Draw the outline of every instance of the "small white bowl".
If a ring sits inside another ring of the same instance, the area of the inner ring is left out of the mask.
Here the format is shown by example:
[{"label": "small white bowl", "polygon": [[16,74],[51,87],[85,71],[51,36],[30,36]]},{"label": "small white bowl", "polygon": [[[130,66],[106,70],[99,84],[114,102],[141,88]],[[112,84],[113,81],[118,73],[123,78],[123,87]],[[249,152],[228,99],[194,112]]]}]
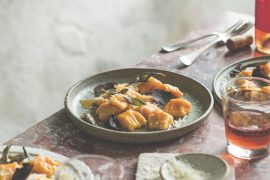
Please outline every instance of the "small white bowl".
[{"label": "small white bowl", "polygon": [[[230,168],[227,162],[221,158],[218,157],[213,155],[207,154],[196,153],[192,153],[190,154],[185,154],[179,155],[174,158],[177,160],[182,160],[189,163],[194,169],[202,171],[208,174],[209,174],[209,178],[206,179],[209,180],[226,180],[230,179]],[[171,173],[170,175],[168,168],[168,163],[173,159],[169,159],[162,164],[160,170],[161,177],[165,180],[171,180],[175,179]]]}]

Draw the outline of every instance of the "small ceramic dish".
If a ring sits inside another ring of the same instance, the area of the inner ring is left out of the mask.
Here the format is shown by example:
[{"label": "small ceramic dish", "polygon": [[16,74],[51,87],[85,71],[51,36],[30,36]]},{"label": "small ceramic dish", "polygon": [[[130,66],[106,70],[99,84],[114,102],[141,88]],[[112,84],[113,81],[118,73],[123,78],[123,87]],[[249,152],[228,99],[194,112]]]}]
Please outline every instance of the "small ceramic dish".
[{"label": "small ceramic dish", "polygon": [[[181,161],[187,163],[194,169],[207,174],[208,175],[206,179],[209,180],[229,180],[230,178],[230,168],[228,163],[224,160],[223,159],[213,155],[207,154],[196,153],[192,153],[190,154],[185,154],[179,155],[175,157],[176,161]],[[171,158],[170,159],[164,162],[161,166],[160,171],[161,177],[165,180],[173,180],[177,178],[171,173],[170,174],[169,165],[170,161],[171,161],[175,160]]]}]

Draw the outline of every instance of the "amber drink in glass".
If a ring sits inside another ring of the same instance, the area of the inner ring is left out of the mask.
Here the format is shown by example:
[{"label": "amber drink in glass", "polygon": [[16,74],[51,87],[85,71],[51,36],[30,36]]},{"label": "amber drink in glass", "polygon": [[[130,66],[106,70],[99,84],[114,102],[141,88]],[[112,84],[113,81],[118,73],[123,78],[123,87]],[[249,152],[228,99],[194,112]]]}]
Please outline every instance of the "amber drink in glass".
[{"label": "amber drink in glass", "polygon": [[262,52],[268,54],[270,54],[270,0],[256,0],[255,19],[255,39],[257,49]]},{"label": "amber drink in glass", "polygon": [[231,79],[224,84],[221,90],[222,96],[222,101],[223,113],[225,125],[225,130],[227,141],[227,151],[234,156],[241,158],[248,159],[255,159],[263,157],[268,155],[268,151],[270,140],[270,81],[266,79],[261,78],[249,77],[240,77]]}]

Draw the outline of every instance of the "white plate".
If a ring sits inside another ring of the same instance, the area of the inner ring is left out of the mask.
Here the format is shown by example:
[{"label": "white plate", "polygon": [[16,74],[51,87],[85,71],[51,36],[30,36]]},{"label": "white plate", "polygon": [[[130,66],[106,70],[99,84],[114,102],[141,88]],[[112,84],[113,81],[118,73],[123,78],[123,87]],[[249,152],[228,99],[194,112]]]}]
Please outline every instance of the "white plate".
[{"label": "white plate", "polygon": [[[69,158],[66,157],[62,155],[46,150],[37,148],[25,147],[26,151],[32,156],[40,155],[44,156],[48,156],[59,162],[63,163],[69,159]],[[11,146],[10,151],[8,151],[12,154],[21,153],[23,152],[22,146]],[[0,145],[0,156],[2,156],[2,153],[6,145]]]}]

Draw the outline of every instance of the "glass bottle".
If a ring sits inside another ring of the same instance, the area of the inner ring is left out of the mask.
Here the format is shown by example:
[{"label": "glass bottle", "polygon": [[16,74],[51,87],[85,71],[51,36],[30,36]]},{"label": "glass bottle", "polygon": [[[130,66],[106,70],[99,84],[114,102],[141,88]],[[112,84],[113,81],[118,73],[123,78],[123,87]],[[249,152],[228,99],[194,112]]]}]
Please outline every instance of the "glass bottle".
[{"label": "glass bottle", "polygon": [[258,50],[261,52],[268,54],[270,54],[270,0],[256,0],[255,21],[255,41],[257,50]]}]

